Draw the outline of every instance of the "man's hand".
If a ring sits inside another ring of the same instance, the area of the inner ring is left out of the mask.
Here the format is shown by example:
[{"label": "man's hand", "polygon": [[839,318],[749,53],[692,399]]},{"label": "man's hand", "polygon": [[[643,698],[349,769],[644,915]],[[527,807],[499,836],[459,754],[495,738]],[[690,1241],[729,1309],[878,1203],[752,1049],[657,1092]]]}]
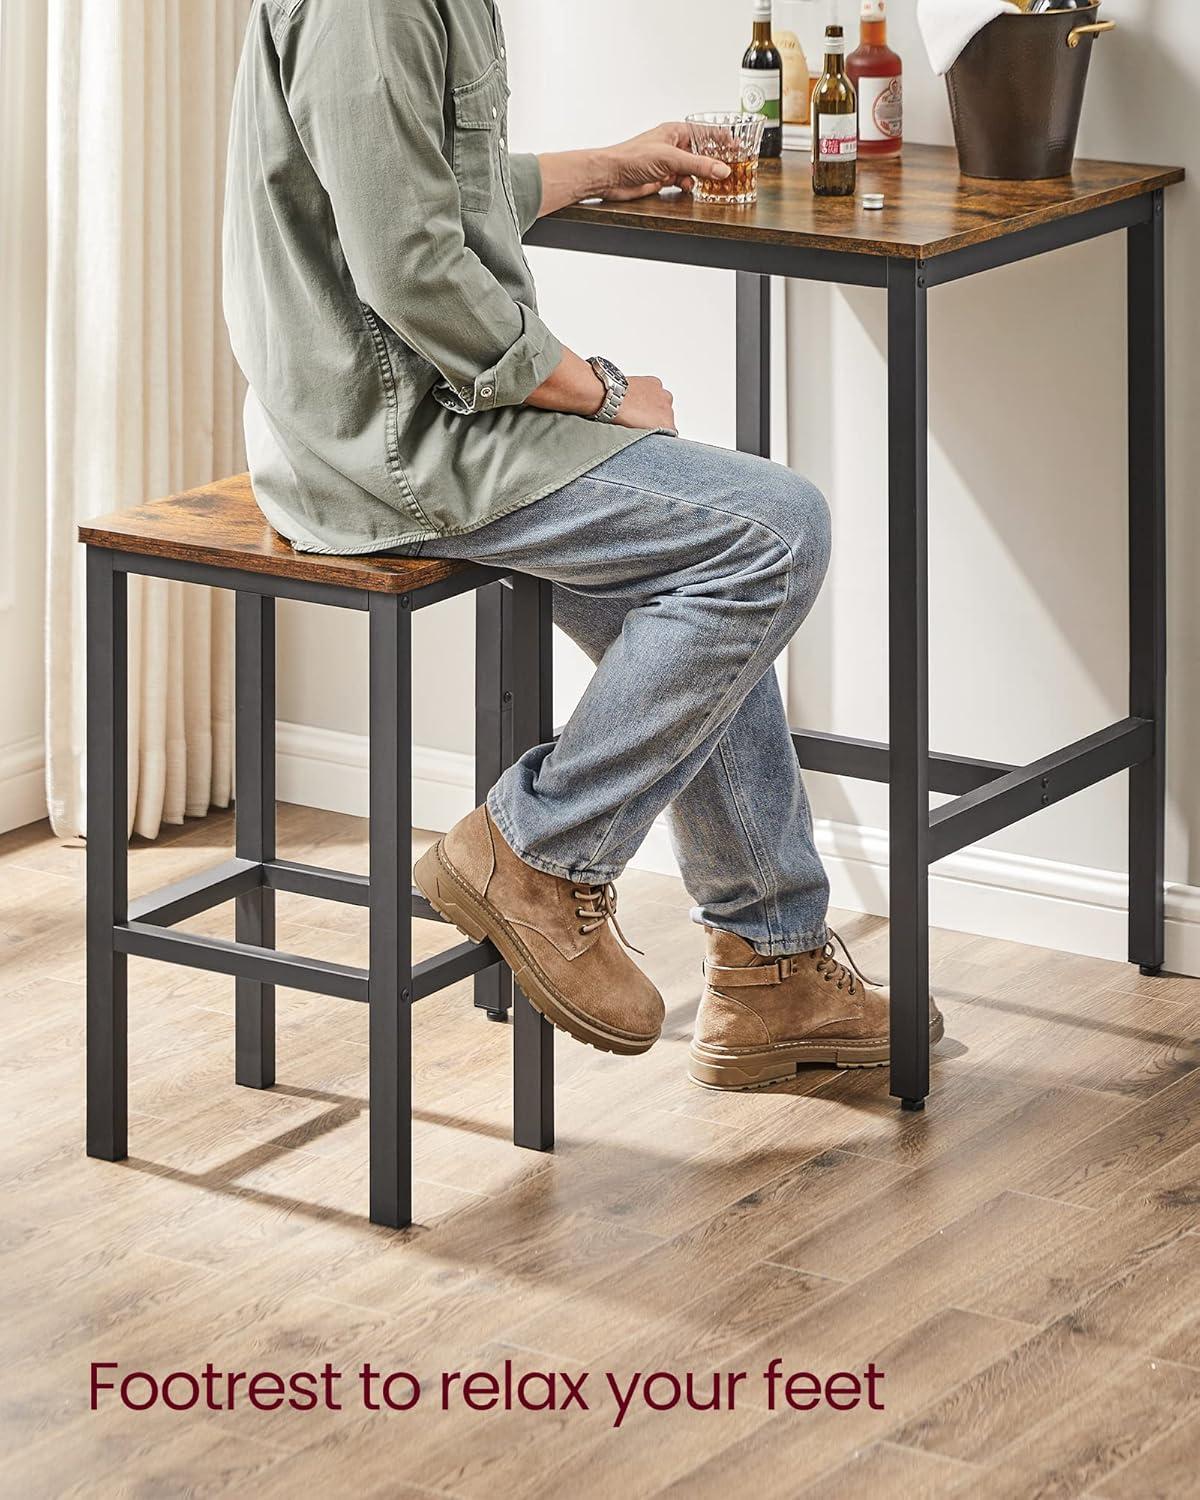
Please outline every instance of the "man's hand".
[{"label": "man's hand", "polygon": [[629,388],[615,419],[615,425],[642,430],[667,429],[672,432],[677,432],[672,393],[664,389],[662,381],[652,376],[629,377]]},{"label": "man's hand", "polygon": [[721,179],[730,174],[729,165],[691,152],[689,128],[684,123],[666,123],[621,144],[592,151],[573,151],[546,154],[539,157],[543,188],[539,217],[584,199],[598,197],[613,201],[623,201],[650,196],[671,185],[690,192],[697,176]]},{"label": "man's hand", "polygon": [[677,187],[690,192],[697,176],[720,179],[729,176],[731,169],[727,164],[692,152],[689,127],[684,123],[668,122],[600,154],[606,160],[598,195],[610,201],[626,201],[651,195],[667,187]]}]

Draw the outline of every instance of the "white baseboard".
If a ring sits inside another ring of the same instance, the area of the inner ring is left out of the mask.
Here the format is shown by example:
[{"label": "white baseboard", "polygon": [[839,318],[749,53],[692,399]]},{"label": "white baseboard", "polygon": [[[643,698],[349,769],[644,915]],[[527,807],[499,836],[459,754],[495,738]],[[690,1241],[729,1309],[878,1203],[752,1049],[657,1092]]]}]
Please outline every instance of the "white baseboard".
[{"label": "white baseboard", "polygon": [[[1124,874],[977,847],[942,860],[930,874],[931,923],[944,928],[1038,945],[1067,952],[1119,960],[1125,958],[1127,881]],[[280,722],[278,729],[278,794],[282,800],[364,816],[367,809],[367,743],[364,737]],[[886,916],[888,909],[888,843],[886,831],[821,820],[816,825],[817,842],[830,876],[834,906]],[[473,807],[473,757],[459,753],[414,746],[413,808],[415,826],[442,832]],[[1166,891],[1166,964],[1170,971],[1200,976],[1200,887],[1169,885]],[[636,868],[677,876],[678,872],[665,824],[654,827],[634,862]]]},{"label": "white baseboard", "polygon": [[41,735],[35,735],[11,745],[0,747],[0,834],[44,819],[47,815],[44,746]]}]

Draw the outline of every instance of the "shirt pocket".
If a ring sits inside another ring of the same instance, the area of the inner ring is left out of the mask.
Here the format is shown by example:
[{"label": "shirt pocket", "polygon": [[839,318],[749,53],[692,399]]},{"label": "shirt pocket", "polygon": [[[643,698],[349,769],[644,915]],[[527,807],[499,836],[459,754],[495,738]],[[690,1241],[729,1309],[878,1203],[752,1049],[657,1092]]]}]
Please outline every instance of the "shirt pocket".
[{"label": "shirt pocket", "polygon": [[453,168],[459,187],[463,212],[488,213],[493,205],[499,174],[499,142],[506,127],[508,87],[498,61],[494,61],[478,80],[453,88],[454,127]]}]

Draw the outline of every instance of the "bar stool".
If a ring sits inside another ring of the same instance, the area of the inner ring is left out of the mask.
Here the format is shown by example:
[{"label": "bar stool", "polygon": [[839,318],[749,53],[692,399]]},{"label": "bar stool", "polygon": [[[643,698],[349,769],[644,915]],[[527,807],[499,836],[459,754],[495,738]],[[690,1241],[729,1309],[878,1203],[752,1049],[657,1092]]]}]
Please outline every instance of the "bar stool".
[{"label": "bar stool", "polygon": [[[399,1228],[411,1223],[411,1006],[450,984],[475,975],[475,1004],[496,1020],[514,1019],[514,1143],[542,1152],[553,1147],[553,1031],[521,995],[492,944],[463,943],[423,963],[412,964],[411,919],[442,920],[411,886],[411,624],[414,611],[471,591],[477,596],[476,793],[480,802],[502,771],[526,748],[551,738],[551,587],[541,580],[471,565],[387,556],[330,556],[297,553],[265,524],[245,474],[93,521],[78,531],[87,549],[87,1153],[112,1162],[127,1156],[127,958],[132,955],[233,976],[236,982],[235,1077],[238,1085],[269,1090],[275,1082],[275,985],[283,985],[368,1004],[370,1219]],[[230,589],[236,593],[235,857],[214,868],[130,903],[127,894],[127,576],[133,573]],[[275,839],[275,601],[281,597],[367,612],[369,619],[369,877],[279,859]],[[369,908],[368,969],[275,951],[275,891],[295,892]],[[235,901],[235,941],[178,932],[174,924],[230,900]]]}]

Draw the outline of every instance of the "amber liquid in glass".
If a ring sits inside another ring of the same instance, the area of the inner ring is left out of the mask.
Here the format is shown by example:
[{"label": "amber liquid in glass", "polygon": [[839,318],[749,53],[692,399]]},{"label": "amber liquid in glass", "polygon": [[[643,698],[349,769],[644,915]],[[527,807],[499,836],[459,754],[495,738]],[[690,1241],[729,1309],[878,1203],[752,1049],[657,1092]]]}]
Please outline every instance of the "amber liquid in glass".
[{"label": "amber liquid in glass", "polygon": [[758,157],[749,160],[729,161],[730,175],[723,179],[709,178],[699,179],[698,184],[703,200],[714,202],[726,200],[743,200],[756,192],[758,176]]}]

